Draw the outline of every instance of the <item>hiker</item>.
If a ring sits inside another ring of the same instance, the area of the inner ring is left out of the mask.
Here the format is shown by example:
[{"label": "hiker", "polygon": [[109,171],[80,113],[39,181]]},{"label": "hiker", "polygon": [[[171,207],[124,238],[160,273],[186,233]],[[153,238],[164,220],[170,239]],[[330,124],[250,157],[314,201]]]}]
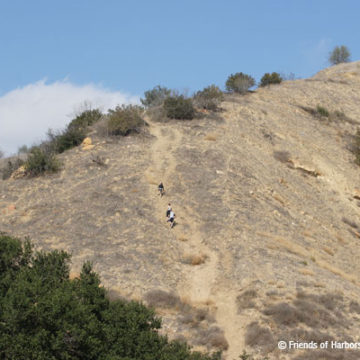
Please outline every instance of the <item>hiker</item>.
[{"label": "hiker", "polygon": [[171,229],[174,225],[174,222],[175,214],[171,209],[169,216],[169,217],[167,221],[168,222],[170,222],[170,225]]},{"label": "hiker", "polygon": [[166,213],[166,217],[169,218],[170,213],[172,210],[171,204],[169,203],[168,202],[168,207]]},{"label": "hiker", "polygon": [[162,182],[160,182],[160,184],[158,186],[158,190],[161,197],[163,196],[164,192],[164,187]]}]

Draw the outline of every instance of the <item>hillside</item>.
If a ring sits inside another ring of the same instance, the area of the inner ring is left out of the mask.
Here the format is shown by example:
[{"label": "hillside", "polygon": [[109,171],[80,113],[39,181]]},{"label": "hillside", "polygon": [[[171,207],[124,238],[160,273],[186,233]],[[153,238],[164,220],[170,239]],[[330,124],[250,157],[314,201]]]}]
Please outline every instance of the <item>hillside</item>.
[{"label": "hillside", "polygon": [[[93,147],[73,149],[60,155],[65,168],[58,174],[39,178],[0,181],[0,230],[22,237],[29,236],[38,249],[64,249],[72,253],[74,277],[85,260],[93,261],[95,269],[112,295],[141,300],[155,306],[164,319],[164,331],[171,338],[186,338],[198,349],[224,349],[224,359],[236,360],[243,350],[273,359],[359,359],[358,351],[329,350],[277,350],[278,340],[326,341],[359,341],[360,321],[359,284],[360,228],[360,169],[348,147],[360,121],[360,62],[335,66],[320,72],[310,79],[289,81],[244,95],[226,95],[221,112],[199,120],[158,123],[151,121],[142,134],[123,138],[103,138],[92,132]],[[177,225],[171,230],[164,216],[169,201],[177,215]],[[330,118],[313,116],[318,104],[330,111]],[[161,199],[157,193],[157,185],[162,179],[167,193]],[[92,161],[98,156],[106,160],[103,167]]]}]

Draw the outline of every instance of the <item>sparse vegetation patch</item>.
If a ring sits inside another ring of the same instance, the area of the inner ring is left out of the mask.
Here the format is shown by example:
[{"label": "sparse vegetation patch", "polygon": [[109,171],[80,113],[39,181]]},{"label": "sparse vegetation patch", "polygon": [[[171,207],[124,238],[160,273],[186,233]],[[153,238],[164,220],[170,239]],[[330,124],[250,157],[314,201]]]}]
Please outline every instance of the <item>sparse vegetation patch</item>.
[{"label": "sparse vegetation patch", "polygon": [[24,161],[23,160],[19,158],[14,158],[16,159],[11,159],[7,161],[6,165],[1,169],[2,175],[2,179],[5,180],[9,179],[14,171],[15,171],[21,167],[24,163]]},{"label": "sparse vegetation patch", "polygon": [[246,345],[250,346],[253,348],[259,349],[261,352],[266,353],[270,352],[277,346],[277,342],[269,329],[260,325],[258,322],[253,322],[246,327],[245,341]]},{"label": "sparse vegetation patch", "polygon": [[144,92],[144,99],[140,99],[143,106],[147,108],[154,107],[162,105],[166,98],[170,96],[171,94],[171,90],[165,87],[163,87],[159,85],[157,85],[152,89]]},{"label": "sparse vegetation patch", "polygon": [[126,136],[133,132],[139,132],[142,126],[144,126],[145,122],[142,116],[143,108],[139,106],[135,105],[122,105],[121,107],[117,106],[114,110],[110,109],[107,122],[108,130],[110,135],[117,135]]},{"label": "sparse vegetation patch", "polygon": [[182,262],[186,264],[192,265],[194,266],[203,264],[206,261],[207,257],[205,254],[188,254],[183,256]]},{"label": "sparse vegetation patch", "polygon": [[102,112],[98,109],[94,109],[92,110],[87,110],[78,115],[69,123],[68,127],[69,131],[71,129],[85,130],[84,131],[90,126],[99,121],[102,116]]},{"label": "sparse vegetation patch", "polygon": [[238,312],[240,312],[244,310],[245,309],[252,308],[256,307],[255,299],[257,298],[257,291],[254,289],[250,289],[245,291],[236,298],[237,302]]},{"label": "sparse vegetation patch", "polygon": [[355,163],[360,166],[360,129],[357,129],[357,130],[354,136],[353,135],[353,140],[351,145],[350,148],[351,152],[355,155]]},{"label": "sparse vegetation patch", "polygon": [[275,151],[273,154],[275,159],[283,163],[291,164],[291,156],[289,152],[287,151]]},{"label": "sparse vegetation patch", "polygon": [[56,157],[53,151],[49,148],[37,146],[31,149],[28,157],[24,165],[25,166],[26,174],[29,176],[36,176],[40,175],[44,173],[52,173],[56,172],[60,170],[60,162]]},{"label": "sparse vegetation patch", "polygon": [[201,91],[198,91],[194,96],[194,101],[197,106],[203,109],[214,111],[218,110],[219,105],[223,101],[224,97],[223,92],[217,86],[213,85],[210,86],[205,88]]},{"label": "sparse vegetation patch", "polygon": [[51,149],[52,152],[60,154],[67,150],[77,146],[81,144],[84,139],[85,139],[86,135],[85,129],[81,128],[73,127],[68,127],[63,131],[55,133],[49,129],[48,136],[49,140],[48,145]]}]

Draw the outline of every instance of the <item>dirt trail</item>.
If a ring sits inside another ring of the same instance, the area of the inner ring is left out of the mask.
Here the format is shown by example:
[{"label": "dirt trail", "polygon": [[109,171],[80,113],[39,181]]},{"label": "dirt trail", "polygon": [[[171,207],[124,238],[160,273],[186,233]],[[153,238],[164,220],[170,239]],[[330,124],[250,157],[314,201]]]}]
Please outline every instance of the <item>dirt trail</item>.
[{"label": "dirt trail", "polygon": [[[229,343],[229,349],[226,353],[227,359],[231,360],[238,357],[241,345],[239,340],[240,324],[235,320],[236,310],[236,297],[231,284],[227,284],[225,291],[223,283],[221,292],[219,286],[221,274],[218,269],[219,257],[218,253],[211,249],[205,243],[204,234],[200,231],[201,221],[196,220],[196,214],[192,207],[176,205],[175,212],[177,216],[178,225],[169,230],[169,235],[174,237],[182,250],[184,258],[190,263],[192,258],[196,262],[199,257],[206,260],[201,264],[184,264],[182,280],[178,285],[177,290],[180,296],[188,301],[193,305],[206,306],[213,304],[216,309],[216,319],[219,325],[223,329],[226,338]],[[160,223],[165,224],[165,213],[167,202],[171,201],[169,194],[173,191],[173,180],[176,176],[176,160],[175,155],[177,148],[181,146],[182,134],[177,128],[152,122],[148,120],[150,133],[156,138],[151,147],[152,158],[151,163],[145,174],[149,183],[156,186],[161,180],[164,184],[166,193],[164,197],[156,196],[154,203],[156,215]],[[191,195],[184,193],[185,197]],[[224,298],[223,294],[229,295]]]}]

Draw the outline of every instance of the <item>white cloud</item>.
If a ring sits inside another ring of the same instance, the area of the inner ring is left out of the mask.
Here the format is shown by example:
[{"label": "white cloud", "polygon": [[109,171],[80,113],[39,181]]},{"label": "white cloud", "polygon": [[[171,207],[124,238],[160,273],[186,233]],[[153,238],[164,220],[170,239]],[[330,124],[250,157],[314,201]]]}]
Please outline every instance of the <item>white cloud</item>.
[{"label": "white cloud", "polygon": [[105,89],[98,85],[90,84],[81,86],[75,85],[67,80],[59,81],[49,84],[44,80],[14,90],[7,93],[0,97],[0,148],[8,155],[17,151],[18,147],[25,144],[30,145],[44,138],[46,133],[49,128],[56,129],[62,129],[73,117],[75,112],[78,111],[85,102],[91,104],[92,108],[100,107],[103,111],[113,108],[117,105],[130,103],[134,104],[139,102],[139,97],[126,94],[119,92],[115,92]]}]

